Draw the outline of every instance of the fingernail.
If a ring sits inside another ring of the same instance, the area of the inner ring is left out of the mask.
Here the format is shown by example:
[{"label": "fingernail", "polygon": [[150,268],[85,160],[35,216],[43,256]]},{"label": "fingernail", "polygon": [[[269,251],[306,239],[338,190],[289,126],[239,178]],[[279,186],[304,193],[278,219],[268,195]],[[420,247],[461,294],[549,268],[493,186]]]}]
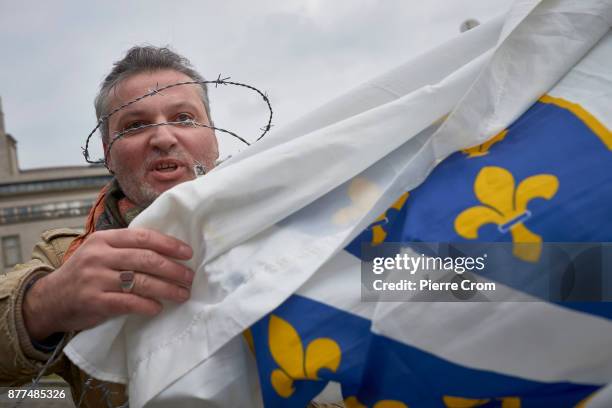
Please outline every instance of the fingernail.
[{"label": "fingernail", "polygon": [[182,300],[186,300],[189,298],[190,294],[191,293],[187,290],[183,288],[180,288],[179,291],[179,296],[181,299]]},{"label": "fingernail", "polygon": [[189,246],[185,245],[181,245],[180,250],[180,255],[185,258],[190,259],[192,256],[192,250]]},{"label": "fingernail", "polygon": [[187,284],[191,285],[193,282],[195,274],[195,272],[190,269],[186,269],[185,272],[185,280]]}]

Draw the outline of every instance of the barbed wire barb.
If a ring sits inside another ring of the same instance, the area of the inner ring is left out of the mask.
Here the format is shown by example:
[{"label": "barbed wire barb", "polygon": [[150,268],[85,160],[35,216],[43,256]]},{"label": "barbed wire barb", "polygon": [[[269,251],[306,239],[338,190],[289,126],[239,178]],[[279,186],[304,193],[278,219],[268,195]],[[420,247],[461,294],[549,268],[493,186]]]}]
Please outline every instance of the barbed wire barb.
[{"label": "barbed wire barb", "polygon": [[215,82],[215,88],[219,87],[218,86],[218,85],[222,84],[226,83],[224,82],[228,80],[232,77],[221,78],[221,74],[219,74]]},{"label": "barbed wire barb", "polygon": [[152,89],[150,88],[148,91],[151,93],[155,95],[165,96],[164,94],[159,91],[159,83],[156,83],[156,87]]}]

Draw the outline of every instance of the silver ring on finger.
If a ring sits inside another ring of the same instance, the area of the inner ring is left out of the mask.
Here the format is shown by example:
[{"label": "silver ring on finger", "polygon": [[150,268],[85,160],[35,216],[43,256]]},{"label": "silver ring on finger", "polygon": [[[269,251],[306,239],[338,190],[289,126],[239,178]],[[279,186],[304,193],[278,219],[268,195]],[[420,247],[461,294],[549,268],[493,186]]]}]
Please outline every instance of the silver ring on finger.
[{"label": "silver ring on finger", "polygon": [[121,292],[126,293],[131,293],[133,290],[135,283],[135,279],[134,272],[132,271],[121,271],[119,275]]}]

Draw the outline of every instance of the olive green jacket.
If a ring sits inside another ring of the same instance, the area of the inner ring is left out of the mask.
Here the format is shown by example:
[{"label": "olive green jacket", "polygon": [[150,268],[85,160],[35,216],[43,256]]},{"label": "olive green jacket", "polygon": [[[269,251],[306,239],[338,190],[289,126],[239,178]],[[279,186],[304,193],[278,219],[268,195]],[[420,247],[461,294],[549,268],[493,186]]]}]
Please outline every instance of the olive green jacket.
[{"label": "olive green jacket", "polygon": [[[60,266],[66,250],[79,233],[73,230],[63,228],[44,232],[41,240],[34,248],[31,261],[16,266],[12,271],[0,276],[0,386],[16,386],[29,383],[36,377],[52,354],[41,352],[33,346],[25,327],[22,312],[22,303],[27,283],[52,272]],[[104,407],[121,405],[127,401],[124,385],[103,383],[91,379],[68,359],[63,353],[59,353],[46,371],[45,375],[54,373],[66,380],[71,387],[73,399],[76,405],[81,401],[80,406],[89,408]],[[73,337],[74,333],[67,333],[58,347],[63,347]]]}]

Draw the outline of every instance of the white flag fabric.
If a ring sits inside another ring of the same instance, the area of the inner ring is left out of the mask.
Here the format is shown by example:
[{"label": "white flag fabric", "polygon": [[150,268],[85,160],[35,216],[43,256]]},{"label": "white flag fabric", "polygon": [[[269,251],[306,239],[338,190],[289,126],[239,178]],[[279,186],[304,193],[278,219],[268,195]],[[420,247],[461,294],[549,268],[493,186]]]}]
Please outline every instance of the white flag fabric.
[{"label": "white flag fabric", "polygon": [[[432,171],[457,151],[482,144],[515,122],[536,102],[568,108],[567,100],[593,115],[604,129],[612,125],[610,73],[602,67],[612,66],[610,31],[612,20],[612,1],[518,1],[508,14],[462,34],[450,42],[364,84],[291,125],[269,136],[208,175],[168,190],[129,226],[153,228],[190,243],[196,256],[187,264],[197,271],[190,300],[181,306],[166,304],[164,313],[153,319],[134,317],[115,319],[80,334],[64,349],[68,358],[96,378],[128,384],[131,407],[176,405],[259,406],[265,401],[266,406],[287,406],[319,394],[324,382],[311,389],[297,390],[293,380],[314,380],[308,373],[268,374],[262,354],[256,350],[258,368],[241,335],[252,326],[256,346],[266,339],[273,350],[272,327],[290,338],[296,330],[290,323],[290,303],[316,309],[322,304],[347,313],[378,342],[394,341],[464,367],[506,374],[520,379],[510,383],[519,387],[530,381],[585,384],[600,387],[612,378],[612,354],[604,350],[612,339],[612,327],[607,319],[544,303],[530,303],[512,311],[512,319],[504,319],[505,306],[501,304],[381,303],[360,303],[359,258],[345,248],[404,194],[419,187]],[[329,378],[342,385],[342,397],[348,405],[359,406],[363,392],[351,377]],[[598,335],[588,339],[569,336],[548,347],[548,335],[562,325]],[[495,321],[485,332],[455,343],[457,333],[488,319]],[[530,356],[542,353],[528,364],[518,364],[528,345]],[[507,341],[509,331],[529,340]],[[423,399],[410,406],[438,406]],[[352,359],[340,346],[344,362]],[[546,315],[546,324],[536,317]]]}]

